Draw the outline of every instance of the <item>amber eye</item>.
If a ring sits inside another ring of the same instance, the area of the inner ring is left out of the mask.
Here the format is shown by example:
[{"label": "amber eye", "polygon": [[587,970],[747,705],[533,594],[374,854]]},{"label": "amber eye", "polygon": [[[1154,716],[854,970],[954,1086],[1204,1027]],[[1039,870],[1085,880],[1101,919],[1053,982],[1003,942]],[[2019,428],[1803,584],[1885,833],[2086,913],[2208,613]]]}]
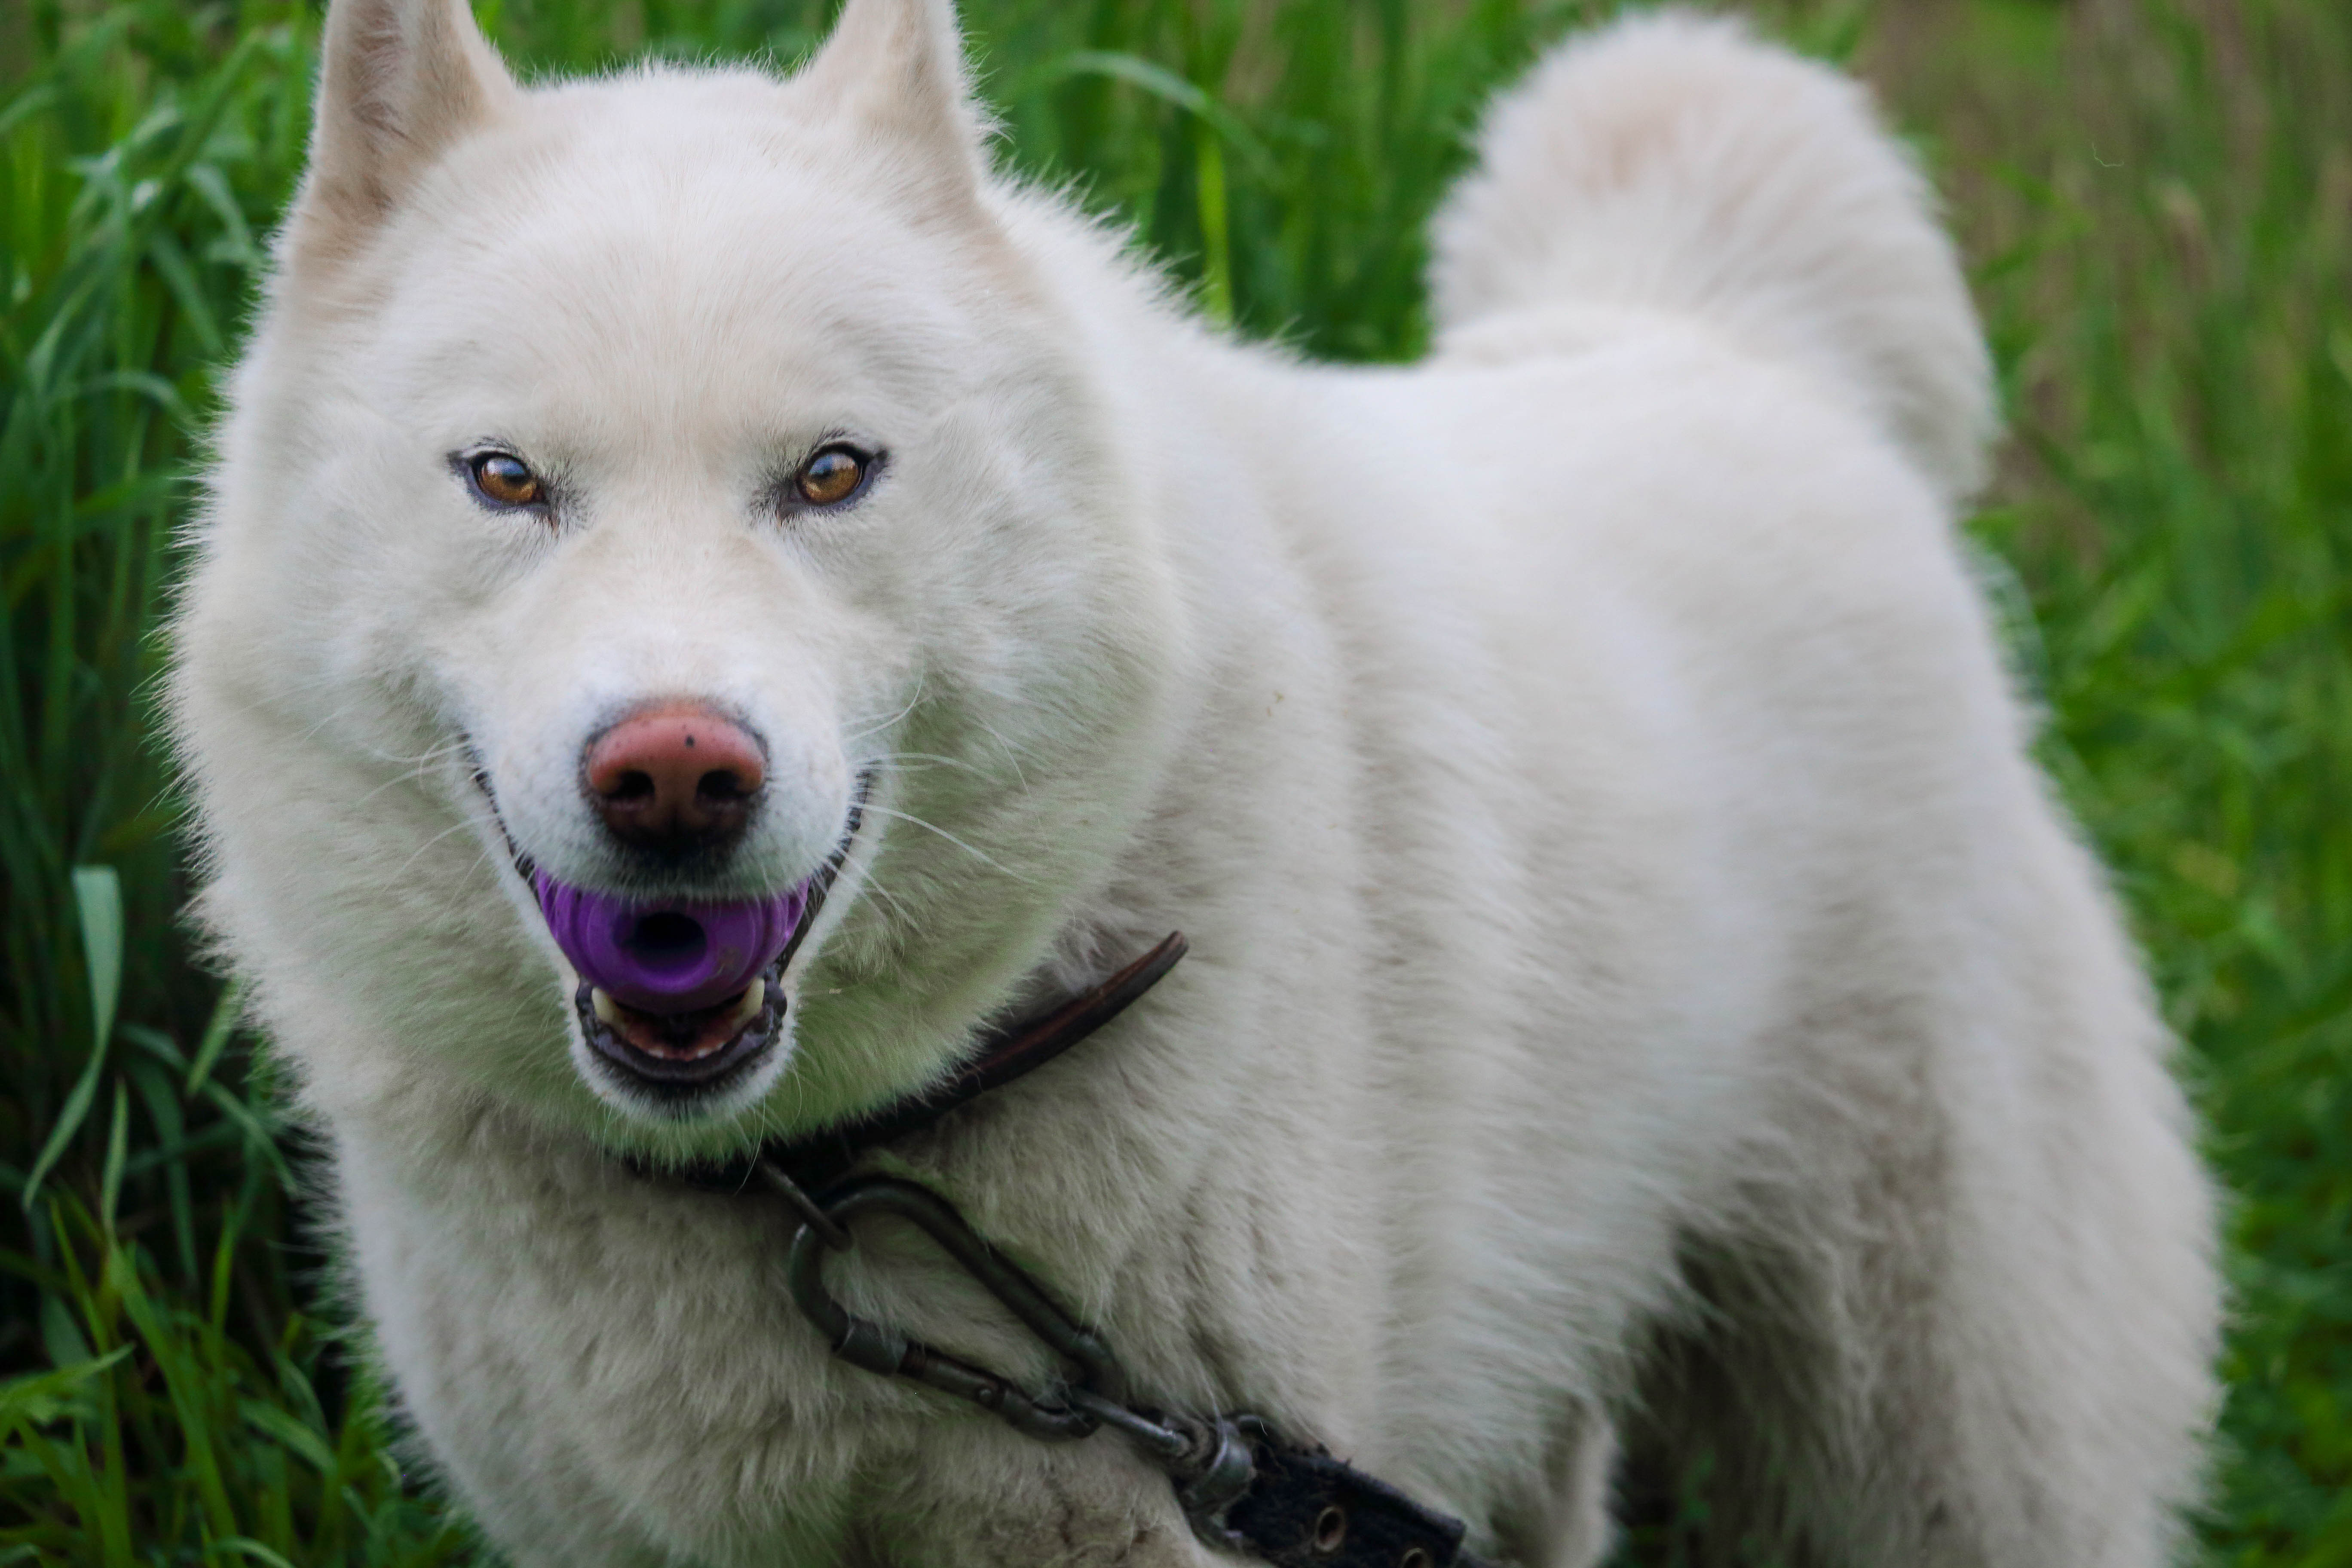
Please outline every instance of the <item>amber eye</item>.
[{"label": "amber eye", "polygon": [[485,452],[467,458],[467,468],[476,491],[485,501],[496,507],[519,509],[541,505],[546,498],[542,481],[518,458],[504,452]]},{"label": "amber eye", "polygon": [[835,505],[856,495],[865,482],[872,461],[868,456],[846,446],[835,445],[824,447],[809,458],[794,475],[793,486],[798,499],[807,504],[820,507]]}]

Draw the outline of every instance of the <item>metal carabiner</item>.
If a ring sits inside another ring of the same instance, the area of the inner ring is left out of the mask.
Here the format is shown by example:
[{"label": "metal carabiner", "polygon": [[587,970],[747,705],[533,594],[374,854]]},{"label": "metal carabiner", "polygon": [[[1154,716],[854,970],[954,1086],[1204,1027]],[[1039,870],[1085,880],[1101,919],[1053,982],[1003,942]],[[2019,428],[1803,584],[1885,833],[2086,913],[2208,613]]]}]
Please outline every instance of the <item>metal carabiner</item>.
[{"label": "metal carabiner", "polygon": [[[1007,1377],[945,1354],[888,1326],[848,1312],[827,1290],[823,1278],[824,1258],[832,1246],[818,1221],[847,1241],[850,1224],[865,1215],[891,1214],[912,1222],[1054,1352],[1078,1370],[1070,1385],[1110,1405],[1124,1407],[1128,1393],[1125,1374],[1103,1340],[1063,1312],[1031,1278],[972,1231],[944,1200],[913,1182],[874,1174],[850,1180],[812,1200],[790,1247],[788,1275],[792,1298],[841,1358],[866,1370],[912,1379],[990,1410],[1026,1435],[1045,1439],[1079,1439],[1099,1429],[1100,1419],[1085,1407],[1030,1392]],[[778,1171],[765,1173],[772,1184],[790,1179]]]},{"label": "metal carabiner", "polygon": [[[991,1411],[1027,1436],[1052,1440],[1083,1439],[1107,1425],[1125,1433],[1170,1477],[1181,1512],[1202,1542],[1227,1550],[1250,1551],[1250,1543],[1225,1525],[1225,1512],[1249,1488],[1256,1471],[1256,1450],[1273,1436],[1254,1415],[1206,1418],[1138,1410],[1129,1405],[1126,1374],[1103,1340],[1063,1311],[1030,1276],[976,1235],[947,1202],[918,1184],[880,1174],[853,1179],[812,1197],[779,1165],[762,1161],[759,1174],[789,1201],[801,1220],[788,1253],[788,1279],[792,1298],[840,1358],[870,1372],[912,1379]],[[888,1326],[848,1312],[826,1289],[823,1277],[824,1255],[854,1247],[850,1223],[872,1212],[894,1214],[913,1223],[1077,1373],[1051,1401],[995,1373],[948,1355]]]}]

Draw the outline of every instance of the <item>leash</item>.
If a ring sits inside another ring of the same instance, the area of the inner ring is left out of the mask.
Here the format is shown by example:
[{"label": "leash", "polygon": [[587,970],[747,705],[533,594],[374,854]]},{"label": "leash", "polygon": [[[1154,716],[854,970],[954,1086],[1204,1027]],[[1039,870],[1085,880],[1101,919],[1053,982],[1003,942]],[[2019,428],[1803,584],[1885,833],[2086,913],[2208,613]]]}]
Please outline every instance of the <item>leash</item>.
[{"label": "leash", "polygon": [[[1466,1527],[1316,1447],[1287,1441],[1260,1416],[1164,1411],[1134,1403],[1126,1373],[1105,1339],[1065,1312],[1037,1281],[971,1229],[949,1202],[918,1183],[882,1174],[849,1174],[862,1154],[925,1128],[1054,1059],[1109,1021],[1171,970],[1187,950],[1182,935],[1174,933],[1107,980],[1034,1019],[991,1034],[966,1066],[941,1085],[730,1164],[685,1173],[692,1185],[724,1192],[761,1186],[783,1199],[798,1220],[789,1248],[788,1280],[793,1300],[838,1358],[877,1374],[904,1377],[990,1411],[1026,1436],[1043,1441],[1083,1440],[1107,1426],[1119,1431],[1170,1479],[1180,1510],[1203,1542],[1286,1568],[1492,1568],[1461,1548]],[[855,1224],[878,1213],[909,1221],[1066,1364],[1064,1381],[1037,1391],[845,1310],[824,1285],[825,1258],[855,1247]]]}]

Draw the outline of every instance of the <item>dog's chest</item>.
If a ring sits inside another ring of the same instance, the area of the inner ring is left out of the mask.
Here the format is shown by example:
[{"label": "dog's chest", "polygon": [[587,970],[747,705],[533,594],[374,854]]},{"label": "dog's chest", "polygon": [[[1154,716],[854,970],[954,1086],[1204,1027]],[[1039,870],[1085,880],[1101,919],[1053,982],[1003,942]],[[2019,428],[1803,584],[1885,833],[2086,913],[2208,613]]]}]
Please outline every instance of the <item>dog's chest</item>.
[{"label": "dog's chest", "polygon": [[[1087,1474],[1115,1458],[1109,1439],[1091,1440],[1086,1457],[1053,1452],[932,1393],[843,1365],[791,1303],[784,1265],[793,1219],[767,1197],[704,1193],[640,1176],[584,1152],[508,1151],[482,1141],[420,1164],[346,1135],[340,1166],[356,1264],[383,1352],[409,1410],[454,1479],[491,1513],[552,1506],[657,1523],[652,1540],[698,1542],[713,1561],[727,1561],[730,1542],[821,1538],[854,1524],[861,1497],[929,1449],[978,1446],[1023,1473]],[[1358,1330],[1370,1292],[1296,1171],[1167,1154],[1148,1171],[1111,1142],[1025,1162],[977,1161],[978,1145],[1036,1131],[1015,1109],[917,1142],[910,1152],[948,1191],[971,1194],[971,1217],[1077,1313],[1110,1336],[1139,1385],[1200,1408],[1267,1408],[1324,1430],[1358,1426],[1339,1364],[1370,1357]],[[847,1307],[1040,1387],[1064,1369],[911,1230],[879,1224],[826,1277]],[[1095,1179],[1108,1165],[1150,1186],[1154,1203],[1121,1205],[1121,1182]],[[562,1521],[523,1519],[519,1529],[556,1530]],[[977,1164],[997,1179],[957,1181]]]}]

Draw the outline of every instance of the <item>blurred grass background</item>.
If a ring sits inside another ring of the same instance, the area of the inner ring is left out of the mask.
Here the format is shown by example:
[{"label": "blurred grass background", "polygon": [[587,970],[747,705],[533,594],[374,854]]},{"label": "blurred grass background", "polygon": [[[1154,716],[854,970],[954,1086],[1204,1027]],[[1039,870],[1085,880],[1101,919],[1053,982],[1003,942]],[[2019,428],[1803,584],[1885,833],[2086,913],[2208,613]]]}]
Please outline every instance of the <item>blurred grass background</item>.
[{"label": "blurred grass background", "polygon": [[[1769,30],[1868,76],[1946,192],[1998,353],[2011,431],[1997,484],[1970,526],[2026,681],[2048,712],[2043,755],[2115,868],[2187,1052],[2212,1159],[2231,1189],[2229,1401],[2200,1542],[2206,1561],[2252,1567],[2352,1565],[2352,6],[2341,0],[1758,0]],[[173,921],[187,884],[166,768],[151,742],[154,640],[204,427],[304,141],[318,8],[287,0],[0,0],[0,1563],[420,1564],[485,1558],[458,1521],[403,1474],[378,1394],[342,1352],[288,1175],[302,1152],[226,997]],[[968,21],[1015,162],[1127,216],[1215,317],[1343,359],[1410,358],[1423,343],[1421,222],[1454,169],[1483,95],[1599,0],[966,0]],[[799,57],[823,30],[824,0],[482,0],[484,23],[526,68],[593,68],[637,55]],[[1622,1560],[1659,1568],[1687,1557],[1687,1520],[1639,1530]]]}]

